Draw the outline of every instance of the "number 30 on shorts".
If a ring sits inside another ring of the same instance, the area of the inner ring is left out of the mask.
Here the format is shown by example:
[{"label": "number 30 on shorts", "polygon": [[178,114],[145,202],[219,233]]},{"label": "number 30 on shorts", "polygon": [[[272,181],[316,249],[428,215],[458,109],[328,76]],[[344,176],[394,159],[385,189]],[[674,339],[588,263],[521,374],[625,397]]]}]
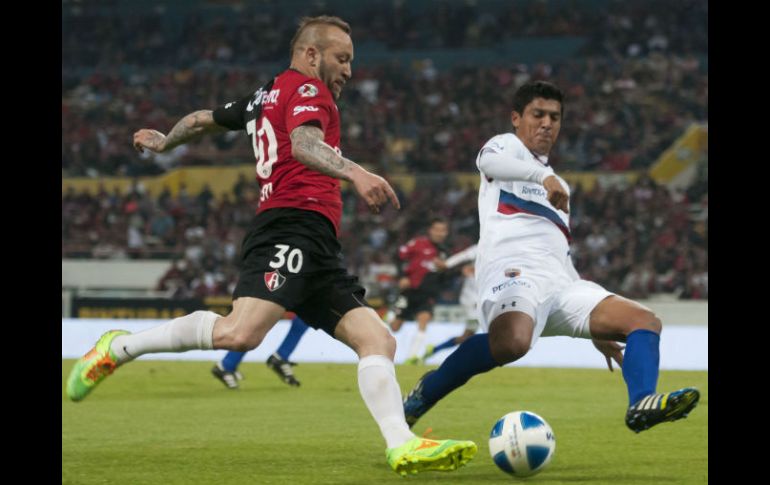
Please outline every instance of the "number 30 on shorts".
[{"label": "number 30 on shorts", "polygon": [[297,273],[302,269],[303,259],[302,251],[298,248],[292,248],[288,245],[282,244],[276,244],[275,246],[278,250],[277,254],[275,254],[275,260],[271,260],[269,263],[270,268],[279,269],[285,265],[290,273]]}]

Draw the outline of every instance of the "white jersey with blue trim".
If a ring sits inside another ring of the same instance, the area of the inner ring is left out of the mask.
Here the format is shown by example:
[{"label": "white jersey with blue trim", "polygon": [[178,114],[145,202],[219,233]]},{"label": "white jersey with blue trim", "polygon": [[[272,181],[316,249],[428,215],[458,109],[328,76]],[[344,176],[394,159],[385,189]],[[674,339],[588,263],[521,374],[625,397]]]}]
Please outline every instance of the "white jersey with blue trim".
[{"label": "white jersey with blue trim", "polygon": [[[478,201],[480,224],[480,237],[476,262],[477,274],[491,276],[490,270],[512,272],[526,268],[527,272],[542,273],[561,270],[568,279],[579,279],[569,257],[569,244],[571,239],[568,214],[555,208],[547,199],[547,192],[543,185],[532,180],[542,180],[551,175],[555,175],[569,193],[569,188],[565,181],[556,175],[547,162],[547,158],[535,156],[514,133],[504,133],[491,138],[481,149],[476,161],[481,177]],[[502,180],[485,173],[484,166],[491,168],[494,163],[496,170],[515,172],[515,176],[506,177]],[[498,264],[504,264],[506,268],[497,268]]]}]

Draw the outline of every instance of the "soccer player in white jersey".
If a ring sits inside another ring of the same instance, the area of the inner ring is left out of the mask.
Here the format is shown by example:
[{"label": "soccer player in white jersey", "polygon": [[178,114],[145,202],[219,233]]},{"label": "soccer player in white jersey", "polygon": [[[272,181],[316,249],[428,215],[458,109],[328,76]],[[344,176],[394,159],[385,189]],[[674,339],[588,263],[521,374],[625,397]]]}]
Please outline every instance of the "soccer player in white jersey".
[{"label": "soccer player in white jersey", "polygon": [[[554,84],[538,81],[522,85],[514,96],[511,120],[515,132],[494,136],[481,148],[476,162],[481,178],[479,197],[480,237],[476,262],[480,324],[489,333],[480,333],[468,339],[435,370],[424,375],[404,401],[405,415],[410,426],[442,398],[474,376],[522,358],[541,336],[565,335],[593,339],[594,344],[605,356],[611,372],[613,359],[621,366],[629,397],[625,418],[626,425],[637,433],[662,422],[684,418],[695,406],[699,398],[698,389],[687,388],[665,393],[656,393],[658,374],[661,321],[651,310],[638,303],[607,291],[599,285],[580,278],[570,259],[569,188],[548,164],[548,155],[559,134],[563,113],[563,94]],[[614,341],[626,342],[624,353],[621,346]]]}]

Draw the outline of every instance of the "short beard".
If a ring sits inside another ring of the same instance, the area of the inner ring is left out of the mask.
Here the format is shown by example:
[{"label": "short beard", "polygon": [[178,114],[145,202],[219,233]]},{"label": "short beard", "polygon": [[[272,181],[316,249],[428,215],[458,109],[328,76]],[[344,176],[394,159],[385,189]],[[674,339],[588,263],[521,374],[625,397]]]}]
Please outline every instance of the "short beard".
[{"label": "short beard", "polygon": [[322,57],[319,62],[319,75],[321,79],[327,86],[332,95],[335,99],[339,99],[339,94],[336,94],[333,88],[333,83],[332,85],[326,84],[326,71],[325,64]]}]

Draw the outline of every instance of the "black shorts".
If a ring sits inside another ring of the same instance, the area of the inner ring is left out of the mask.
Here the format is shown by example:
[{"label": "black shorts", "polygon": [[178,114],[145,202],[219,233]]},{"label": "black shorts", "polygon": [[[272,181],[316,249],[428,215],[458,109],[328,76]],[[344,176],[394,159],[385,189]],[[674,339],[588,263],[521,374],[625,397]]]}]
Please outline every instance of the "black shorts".
[{"label": "black shorts", "polygon": [[395,314],[397,318],[404,320],[413,320],[419,312],[427,311],[433,314],[436,298],[433,291],[429,291],[419,288],[409,289],[403,290],[396,304]]},{"label": "black shorts", "polygon": [[241,265],[238,283],[233,294],[233,299],[245,296],[258,298],[274,302],[295,313],[313,328],[322,329],[333,336],[335,327],[343,315],[355,308],[368,306],[365,301],[365,289],[359,285],[356,277],[349,275],[343,264],[340,244],[336,237],[332,223],[324,216],[316,212],[292,208],[274,208],[256,215],[244,239],[241,250]]}]

